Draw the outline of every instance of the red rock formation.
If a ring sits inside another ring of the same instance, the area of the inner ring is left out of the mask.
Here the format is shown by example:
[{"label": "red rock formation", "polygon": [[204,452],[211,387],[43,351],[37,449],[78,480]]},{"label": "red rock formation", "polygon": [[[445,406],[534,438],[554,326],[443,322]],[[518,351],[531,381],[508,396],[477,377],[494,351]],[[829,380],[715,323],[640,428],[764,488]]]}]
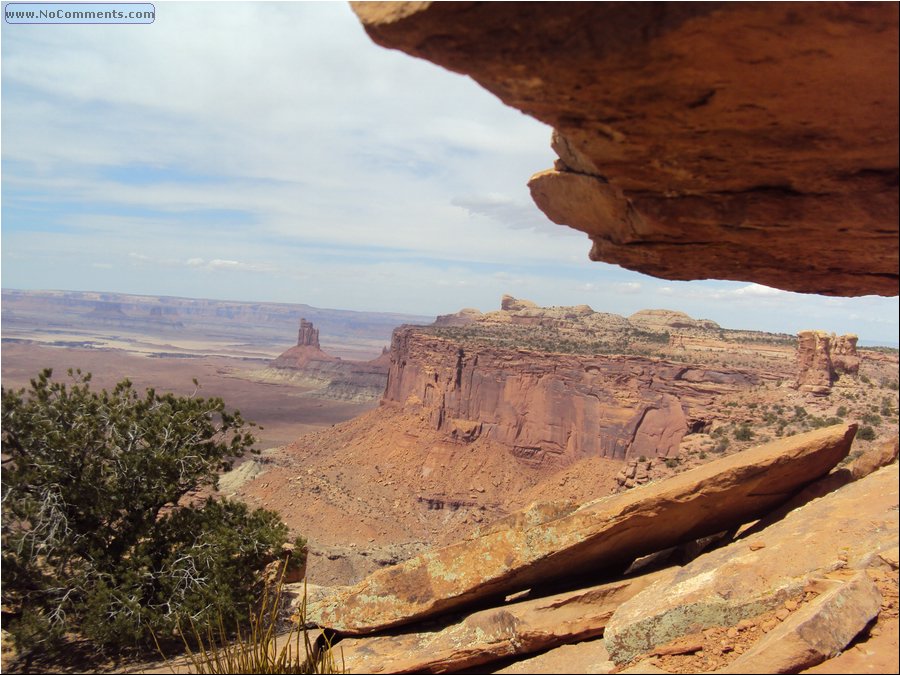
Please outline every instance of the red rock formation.
[{"label": "red rock formation", "polygon": [[390,362],[389,354],[385,349],[380,356],[368,362],[345,360],[329,355],[320,348],[319,332],[311,322],[301,319],[297,345],[284,352],[270,363],[270,367],[279,370],[291,371],[306,384],[317,389],[316,395],[325,398],[342,400],[371,401],[377,400],[383,393]]},{"label": "red rock formation", "polygon": [[857,346],[858,336],[851,334],[833,337],[831,353],[832,364],[836,372],[844,374],[849,374],[854,376],[858,375],[860,363],[860,357],[857,350]]},{"label": "red rock formation", "polygon": [[299,327],[297,345],[313,347],[316,349],[320,349],[319,337],[319,332],[312,323],[303,318],[301,318]]},{"label": "red rock formation", "polygon": [[829,394],[832,384],[836,381],[838,374],[857,375],[859,368],[860,359],[856,348],[857,336],[853,335],[836,336],[823,331],[802,331],[798,334],[799,340],[797,355],[799,365],[796,386],[802,392],[823,396]]},{"label": "red rock formation", "polygon": [[319,332],[311,322],[301,319],[298,334],[297,345],[282,353],[270,364],[272,368],[302,370],[308,368],[310,364],[318,362],[331,363],[341,360],[321,350],[319,340]]},{"label": "red rock formation", "polygon": [[843,295],[898,294],[898,3],[586,3],[362,2],[352,5],[372,40],[467,75],[508,104],[555,128],[553,146],[560,158],[554,168],[531,178],[532,197],[552,221],[586,232],[593,243],[590,257],[668,279],[727,279],[752,281],[793,291]]},{"label": "red rock formation", "polygon": [[680,441],[688,431],[688,419],[698,414],[720,393],[758,384],[758,376],[743,371],[706,369],[635,356],[593,356],[548,353],[477,346],[470,347],[411,328],[395,330],[392,346],[392,358],[384,402],[421,407],[433,429],[441,430],[462,443],[483,436],[506,445],[518,459],[531,463],[556,462],[566,464],[589,455],[615,458],[669,456],[677,454]]}]

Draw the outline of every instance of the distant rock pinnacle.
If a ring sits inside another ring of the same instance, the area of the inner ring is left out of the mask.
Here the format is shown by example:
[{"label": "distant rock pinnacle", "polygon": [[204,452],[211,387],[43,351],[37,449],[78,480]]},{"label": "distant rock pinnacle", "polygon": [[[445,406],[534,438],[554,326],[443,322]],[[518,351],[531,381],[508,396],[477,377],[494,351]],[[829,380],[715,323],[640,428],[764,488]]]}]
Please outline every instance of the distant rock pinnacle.
[{"label": "distant rock pinnacle", "polygon": [[319,337],[319,330],[314,327],[313,323],[301,317],[297,343],[298,346],[310,346],[320,350]]}]

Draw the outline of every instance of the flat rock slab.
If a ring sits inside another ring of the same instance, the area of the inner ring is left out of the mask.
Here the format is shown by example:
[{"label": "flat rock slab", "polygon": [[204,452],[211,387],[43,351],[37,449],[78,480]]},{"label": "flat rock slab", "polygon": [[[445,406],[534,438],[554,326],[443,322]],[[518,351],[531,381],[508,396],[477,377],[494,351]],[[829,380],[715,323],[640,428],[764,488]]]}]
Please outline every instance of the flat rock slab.
[{"label": "flat rock slab", "polygon": [[875,585],[862,570],[847,582],[833,582],[834,587],[792,615],[729,665],[716,672],[734,674],[753,672],[776,673],[794,673],[822,662],[837,655],[877,616],[881,608],[882,596]]},{"label": "flat rock slab", "polygon": [[538,599],[522,601],[476,612],[458,620],[419,626],[415,632],[344,639],[334,648],[336,661],[352,672],[407,673],[421,672],[432,673],[450,672],[601,635],[606,624],[618,606],[655,582],[668,580],[675,574],[675,568]]},{"label": "flat rock slab", "polygon": [[493,673],[505,675],[564,675],[568,674],[601,675],[612,673],[616,666],[609,658],[601,638],[572,644],[563,645],[537,655],[525,658],[507,666],[493,671]]},{"label": "flat rock slab", "polygon": [[898,543],[898,467],[893,464],[791,512],[782,520],[761,531],[698,558],[679,570],[671,581],[657,584],[624,603],[616,612],[606,628],[604,639],[612,660],[621,664],[671,641],[712,626],[731,626],[775,608],[791,597],[800,594],[811,580],[839,572],[884,564],[880,552],[888,556]]},{"label": "flat rock slab", "polygon": [[366,634],[455,610],[483,599],[500,596],[583,573],[595,574],[622,568],[637,557],[693,539],[722,531],[763,515],[814,480],[822,476],[848,454],[857,425],[837,425],[753,448],[709,463],[666,480],[591,502],[556,519],[529,526],[527,518],[481,536],[425,553],[397,565],[376,572],[356,585],[309,606],[307,620],[345,634]]}]

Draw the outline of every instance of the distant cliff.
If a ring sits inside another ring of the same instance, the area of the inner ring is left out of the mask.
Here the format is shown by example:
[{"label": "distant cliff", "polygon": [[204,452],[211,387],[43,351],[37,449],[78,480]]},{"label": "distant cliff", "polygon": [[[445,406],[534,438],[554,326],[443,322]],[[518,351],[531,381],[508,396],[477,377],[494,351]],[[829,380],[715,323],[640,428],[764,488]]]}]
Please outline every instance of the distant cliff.
[{"label": "distant cliff", "polygon": [[603,456],[618,459],[676,455],[682,438],[691,430],[701,430],[706,424],[703,411],[717,395],[759,385],[759,375],[736,369],[709,369],[636,356],[566,354],[472,345],[434,335],[413,326],[395,330],[391,350],[391,360],[384,402],[422,409],[432,427],[463,443],[483,436],[507,445],[514,456],[533,463],[558,462],[565,464],[587,456]]}]

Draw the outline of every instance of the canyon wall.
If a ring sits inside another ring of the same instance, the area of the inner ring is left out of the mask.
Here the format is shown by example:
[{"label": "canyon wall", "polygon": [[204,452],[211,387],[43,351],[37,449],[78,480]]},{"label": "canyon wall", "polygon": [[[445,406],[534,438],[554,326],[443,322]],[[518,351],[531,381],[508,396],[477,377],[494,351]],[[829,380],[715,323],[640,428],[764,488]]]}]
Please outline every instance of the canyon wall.
[{"label": "canyon wall", "polygon": [[674,457],[685,434],[706,424],[703,411],[717,395],[759,385],[759,375],[736,369],[711,369],[634,356],[597,356],[551,353],[466,345],[409,327],[396,330],[392,343],[390,369],[383,402],[421,410],[433,428],[464,444],[482,436],[507,445],[515,456],[527,462],[566,464],[591,455],[620,459],[643,456]]}]

